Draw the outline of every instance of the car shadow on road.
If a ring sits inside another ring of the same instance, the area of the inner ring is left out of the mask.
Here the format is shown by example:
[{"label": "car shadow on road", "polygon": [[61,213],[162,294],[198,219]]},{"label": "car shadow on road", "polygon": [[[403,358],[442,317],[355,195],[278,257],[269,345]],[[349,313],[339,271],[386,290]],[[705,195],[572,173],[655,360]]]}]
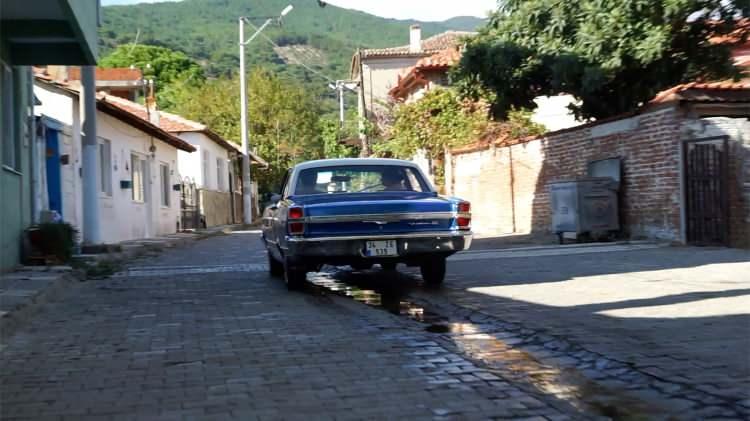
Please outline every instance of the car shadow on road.
[{"label": "car shadow on road", "polygon": [[[750,345],[750,287],[750,278],[743,277],[749,270],[750,252],[742,250],[678,247],[615,253],[596,253],[565,256],[508,258],[451,262],[445,287],[438,291],[427,291],[417,274],[406,272],[332,270],[323,276],[345,295],[400,315],[422,314],[420,321],[438,320],[442,316],[430,313],[429,305],[418,309],[411,295],[438,297],[501,321],[513,323],[538,335],[544,335],[612,359],[658,383],[672,384],[670,398],[677,402],[687,399],[698,407],[715,401],[737,415],[747,411],[740,404],[750,383],[750,360],[746,352]],[[454,338],[457,346],[463,346],[458,339]]]}]

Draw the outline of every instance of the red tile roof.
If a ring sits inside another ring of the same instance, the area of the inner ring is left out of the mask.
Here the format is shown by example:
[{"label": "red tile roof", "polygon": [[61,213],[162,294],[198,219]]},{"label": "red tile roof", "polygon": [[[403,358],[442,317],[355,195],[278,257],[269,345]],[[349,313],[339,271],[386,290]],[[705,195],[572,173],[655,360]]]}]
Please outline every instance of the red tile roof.
[{"label": "red tile roof", "polygon": [[361,51],[363,58],[378,57],[419,56],[425,56],[431,54],[450,48],[458,46],[464,38],[472,36],[476,34],[475,32],[457,31],[446,31],[446,32],[432,36],[421,41],[422,48],[420,52],[412,52],[409,45],[386,48],[372,49],[365,49]]},{"label": "red tile roof", "polygon": [[455,47],[450,47],[432,55],[421,59],[412,67],[408,69],[404,76],[399,76],[397,83],[389,92],[390,96],[396,99],[404,99],[409,95],[411,87],[420,85],[424,86],[428,81],[423,77],[422,72],[437,71],[446,71],[460,61],[462,55],[459,49]]},{"label": "red tile roof", "polygon": [[658,93],[649,103],[652,104],[658,104],[682,100],[717,102],[732,102],[736,100],[747,101],[750,97],[750,79],[737,82],[729,81],[724,82],[704,83],[693,82],[676,86]]},{"label": "red tile roof", "polygon": [[418,61],[414,67],[419,70],[446,69],[455,65],[461,60],[461,53],[458,48],[450,47],[428,57],[423,58]]},{"label": "red tile roof", "polygon": [[749,33],[750,35],[750,19],[745,18],[735,22],[735,29],[730,33],[725,35],[715,36],[710,37],[709,40],[711,43],[720,44],[727,43],[731,44],[743,42],[743,38],[746,38]]},{"label": "red tile roof", "polygon": [[[159,124],[160,128],[170,133],[176,134],[190,132],[197,132],[202,133],[223,148],[232,152],[242,152],[240,146],[228,141],[205,125],[165,111],[159,111]],[[143,119],[148,120],[148,114],[145,106],[116,96],[106,95],[107,100],[112,103]],[[252,161],[267,168],[269,165],[266,161],[256,154],[251,152],[250,155]],[[105,95],[102,92],[97,95]]]}]

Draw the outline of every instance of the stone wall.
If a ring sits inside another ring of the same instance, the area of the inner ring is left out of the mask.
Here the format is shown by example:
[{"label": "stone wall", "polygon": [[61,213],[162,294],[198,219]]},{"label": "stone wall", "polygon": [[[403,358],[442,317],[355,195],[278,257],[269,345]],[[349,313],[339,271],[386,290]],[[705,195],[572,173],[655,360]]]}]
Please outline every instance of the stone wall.
[{"label": "stone wall", "polygon": [[624,234],[632,238],[644,238],[684,242],[682,174],[682,150],[684,141],[716,136],[728,136],[730,158],[728,187],[730,208],[730,245],[750,247],[750,122],[744,118],[715,117],[711,118],[687,118],[681,108],[674,106],[611,121],[585,125],[548,134],[544,137],[511,145],[497,146],[479,145],[456,150],[447,155],[446,164],[447,193],[472,202],[474,230],[481,235],[549,233],[551,223],[550,200],[547,187],[551,181],[580,178],[586,175],[588,162],[615,157],[622,159],[623,180],[620,195],[620,216]]}]

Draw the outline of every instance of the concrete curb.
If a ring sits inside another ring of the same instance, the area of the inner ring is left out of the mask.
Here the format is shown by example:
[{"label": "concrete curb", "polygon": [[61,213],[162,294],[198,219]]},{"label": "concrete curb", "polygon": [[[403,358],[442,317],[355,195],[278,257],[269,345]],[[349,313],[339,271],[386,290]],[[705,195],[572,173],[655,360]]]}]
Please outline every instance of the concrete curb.
[{"label": "concrete curb", "polygon": [[[67,291],[70,284],[78,280],[76,273],[72,271],[66,272],[57,272],[58,276],[56,280],[52,281],[44,287],[35,291],[33,294],[25,295],[27,299],[7,311],[4,311],[0,318],[0,340],[4,341],[15,333],[19,327],[29,320],[33,316],[40,311],[45,304],[51,301],[58,299],[63,293]],[[42,271],[32,270],[30,272],[36,272],[47,273]],[[0,343],[0,350],[3,348]]]},{"label": "concrete curb", "polygon": [[475,254],[501,252],[516,252],[542,250],[547,250],[558,249],[562,250],[569,249],[580,249],[606,247],[629,245],[655,245],[670,246],[670,243],[650,241],[646,240],[634,240],[632,241],[619,241],[596,243],[568,244],[561,245],[559,244],[551,245],[529,246],[522,246],[518,247],[510,246],[505,248],[468,250],[457,253],[458,254]]}]

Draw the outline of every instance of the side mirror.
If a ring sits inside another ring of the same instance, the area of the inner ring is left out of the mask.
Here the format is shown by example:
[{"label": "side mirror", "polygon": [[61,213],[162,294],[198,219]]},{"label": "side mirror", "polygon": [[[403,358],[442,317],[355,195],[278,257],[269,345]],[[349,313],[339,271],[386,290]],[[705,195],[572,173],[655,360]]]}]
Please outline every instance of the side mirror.
[{"label": "side mirror", "polygon": [[278,208],[278,204],[281,200],[281,195],[277,194],[272,194],[270,198],[270,200],[267,207],[271,210],[275,210]]}]

